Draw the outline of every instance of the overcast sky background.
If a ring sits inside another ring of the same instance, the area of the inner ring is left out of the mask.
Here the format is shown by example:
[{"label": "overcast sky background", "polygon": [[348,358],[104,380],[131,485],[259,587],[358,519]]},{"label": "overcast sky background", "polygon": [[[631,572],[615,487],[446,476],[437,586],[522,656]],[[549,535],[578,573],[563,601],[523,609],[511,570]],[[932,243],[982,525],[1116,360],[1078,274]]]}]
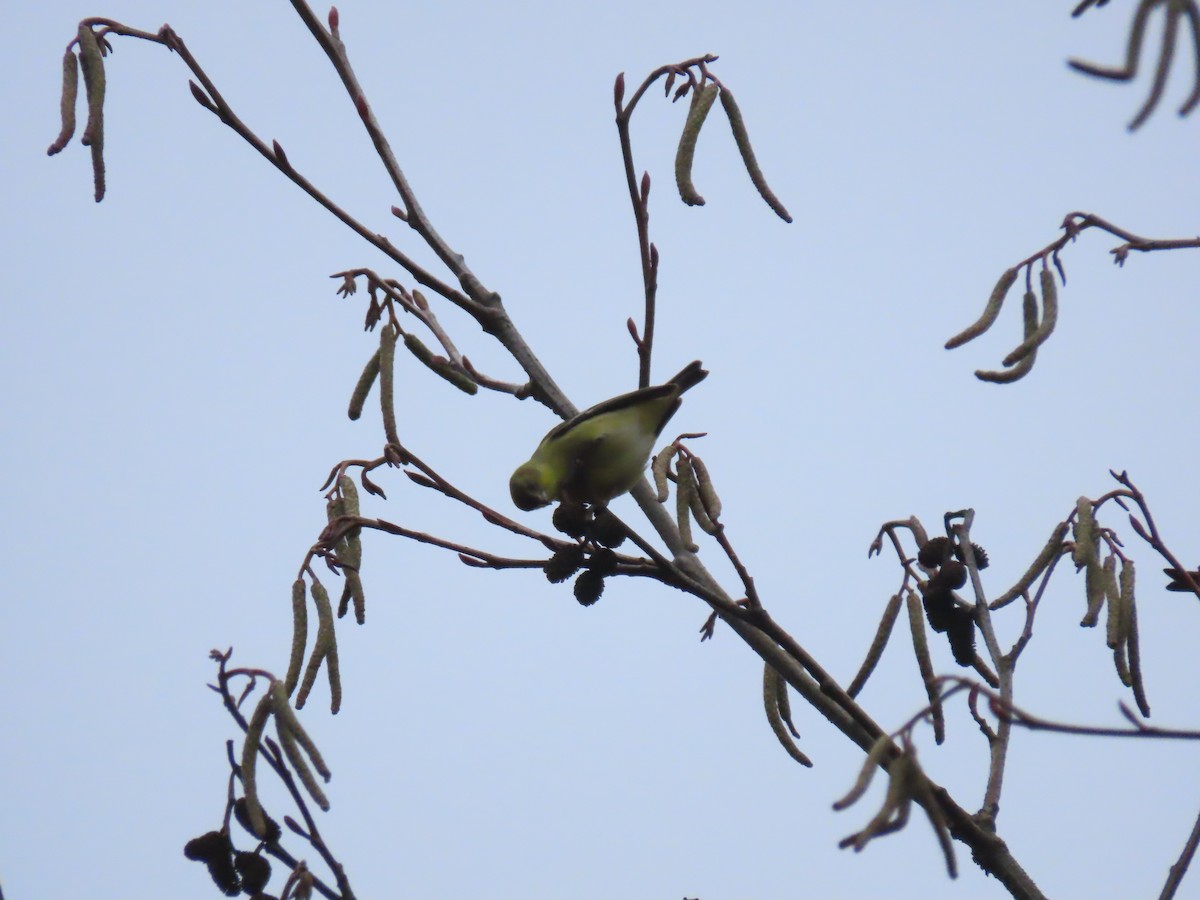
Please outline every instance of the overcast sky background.
[{"label": "overcast sky background", "polygon": [[[1130,470],[1177,554],[1200,563],[1195,452],[1197,254],[1139,255],[1115,269],[1107,236],[1088,234],[1066,250],[1059,327],[1026,380],[1004,388],[977,382],[973,370],[996,367],[1020,334],[1018,292],[991,335],[950,354],[941,344],[978,314],[1000,271],[1052,241],[1066,212],[1085,209],[1149,237],[1196,235],[1198,117],[1177,119],[1194,70],[1183,46],[1161,110],[1134,136],[1124,130],[1148,92],[1148,70],[1132,86],[1096,82],[1067,70],[1066,58],[1120,61],[1133,2],[1119,2],[1072,21],[1073,2],[953,3],[392,3],[345,0],[340,25],[362,84],[428,214],[504,303],[538,355],[579,407],[636,386],[637,362],[624,322],[641,316],[640,269],[612,114],[612,78],[707,52],[721,54],[713,69],[737,94],[766,175],[797,220],[785,226],[756,197],[716,112],[701,137],[694,179],[708,206],[685,209],[674,194],[671,161],[684,110],[651,91],[634,122],[636,165],[653,173],[651,233],[661,252],[657,377],[699,357],[711,371],[669,429],[710,433],[698,443],[724,500],[726,526],[770,611],[844,684],[853,676],[900,574],[894,559],[865,554],[881,521],[915,514],[934,530],[946,510],[973,507],[991,596],[1009,587],[1079,497],[1111,490],[1110,468]],[[431,257],[387,211],[397,200],[330,65],[287,3],[20,3],[11,10],[0,94],[9,127],[0,148],[7,196],[0,219],[8,286],[2,342],[5,608],[0,673],[0,876],[7,899],[215,897],[203,868],[182,858],[184,841],[221,823],[233,725],[210,690],[210,648],[234,646],[234,663],[285,671],[290,637],[289,584],[325,519],[319,486],[338,459],[378,456],[383,440],[377,416],[347,421],[345,402],[377,338],[360,330],[365,297],[339,298],[329,273],[361,265],[410,281],[277,173],[189,96],[185,66],[160,46],[120,39],[107,65],[107,199],[95,205],[87,149],[44,155],[58,128],[59,58],[80,17],[101,14],[150,31],[169,21],[249,125],[346,207],[422,261]],[[778,748],[761,711],[761,662],[726,629],[699,644],[705,606],[648,581],[616,580],[589,610],[537,573],[468,570],[452,554],[380,535],[365,536],[366,627],[339,623],[344,709],[331,718],[323,677],[303,718],[334,772],[322,828],[362,898],[993,898],[1007,895],[958,849],[961,878],[950,883],[925,818],[855,854],[835,846],[875,814],[885,780],[849,812],[829,809],[855,779],[862,754],[804,705],[794,715],[815,769],[801,769]],[[1156,897],[1200,807],[1195,745],[1015,735],[998,826],[1018,859],[1050,897]],[[397,413],[404,442],[457,485],[511,515],[506,479],[555,420],[543,407],[487,391],[469,399],[402,355]],[[1017,674],[1017,701],[1036,713],[1082,723],[1118,724],[1119,685],[1101,630],[1082,630],[1083,578],[1061,566]],[[1119,529],[1139,567],[1139,615],[1146,682],[1156,724],[1197,728],[1197,601],[1161,590],[1160,563],[1110,508],[1100,520]],[[391,500],[366,504],[366,513],[506,555],[538,551],[392,473],[378,473]],[[987,745],[956,700],[944,747],[918,731],[922,765],[968,809],[979,806]],[[900,629],[861,700],[880,724],[895,729],[925,703],[906,633]],[[515,382],[519,368],[466,316],[439,306],[442,321],[479,370]],[[713,542],[700,552],[732,592],[740,588]],[[1022,624],[1015,606],[997,624],[1007,646]],[[938,671],[959,672],[940,637],[932,645]],[[268,788],[276,818],[291,810]],[[1200,897],[1196,874],[1178,896]],[[548,511],[521,518],[548,529]]]}]

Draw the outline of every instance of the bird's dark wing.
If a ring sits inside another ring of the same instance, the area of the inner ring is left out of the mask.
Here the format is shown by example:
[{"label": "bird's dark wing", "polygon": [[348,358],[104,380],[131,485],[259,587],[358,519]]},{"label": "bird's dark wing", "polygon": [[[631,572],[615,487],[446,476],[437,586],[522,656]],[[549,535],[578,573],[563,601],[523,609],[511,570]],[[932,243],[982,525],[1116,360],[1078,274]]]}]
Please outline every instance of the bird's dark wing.
[{"label": "bird's dark wing", "polygon": [[[1165,587],[1168,591],[1192,593],[1192,589],[1188,584],[1181,571],[1172,567],[1164,568],[1164,572],[1172,581]],[[1200,583],[1200,568],[1189,573],[1195,579]]]},{"label": "bird's dark wing", "polygon": [[[543,445],[585,421],[599,415],[620,410],[633,405],[666,397],[680,390],[674,382],[640,389],[608,399],[555,426],[542,440]],[[664,423],[669,415],[663,418]]]}]

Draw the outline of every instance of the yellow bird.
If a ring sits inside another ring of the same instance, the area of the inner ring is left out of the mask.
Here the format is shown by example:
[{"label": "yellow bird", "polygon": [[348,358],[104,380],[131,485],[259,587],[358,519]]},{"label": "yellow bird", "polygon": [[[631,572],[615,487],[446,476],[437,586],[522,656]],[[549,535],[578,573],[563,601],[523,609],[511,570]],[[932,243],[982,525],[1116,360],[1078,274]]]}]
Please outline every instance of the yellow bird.
[{"label": "yellow bird", "polygon": [[533,510],[561,500],[603,504],[631,489],[641,477],[656,440],[666,424],[679,408],[682,394],[703,380],[709,373],[695,360],[664,384],[634,391],[607,400],[556,426],[542,440],[530,459],[516,470],[509,481],[513,503],[522,510]]}]

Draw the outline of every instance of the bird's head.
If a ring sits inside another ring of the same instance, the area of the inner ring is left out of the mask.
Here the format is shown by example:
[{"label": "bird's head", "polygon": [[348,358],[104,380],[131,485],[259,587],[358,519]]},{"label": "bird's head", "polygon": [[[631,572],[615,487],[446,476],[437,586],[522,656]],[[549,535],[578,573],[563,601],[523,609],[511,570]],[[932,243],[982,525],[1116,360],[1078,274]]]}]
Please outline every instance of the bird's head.
[{"label": "bird's head", "polygon": [[531,462],[521,466],[515,471],[510,480],[510,491],[513,502],[520,510],[529,511],[544,507],[552,501],[543,476],[542,469]]}]

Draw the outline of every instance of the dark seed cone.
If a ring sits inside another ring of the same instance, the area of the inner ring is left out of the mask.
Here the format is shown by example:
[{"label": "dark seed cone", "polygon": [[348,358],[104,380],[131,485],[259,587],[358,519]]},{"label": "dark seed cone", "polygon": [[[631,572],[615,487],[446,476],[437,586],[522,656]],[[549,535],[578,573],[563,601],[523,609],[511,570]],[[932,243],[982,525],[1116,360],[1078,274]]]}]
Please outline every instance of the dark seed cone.
[{"label": "dark seed cone", "polygon": [[967,580],[967,571],[966,566],[956,560],[949,560],[943,564],[935,576],[930,580],[936,581],[938,585],[953,590],[963,587]]},{"label": "dark seed cone", "polygon": [[947,629],[947,634],[954,659],[960,666],[969,667],[973,665],[976,656],[975,645],[975,627],[974,616],[970,609],[955,605],[952,608]]},{"label": "dark seed cone", "polygon": [[934,568],[939,566],[949,559],[953,551],[953,545],[949,538],[943,536],[930,539],[920,548],[918,555],[918,562],[927,568]]},{"label": "dark seed cone", "polygon": [[931,581],[925,588],[923,596],[923,604],[930,627],[936,632],[945,632],[949,626],[955,605],[950,590]]},{"label": "dark seed cone", "polygon": [[552,523],[555,529],[575,539],[581,539],[586,533],[589,526],[590,514],[581,503],[562,502],[555,510],[552,516]]},{"label": "dark seed cone", "polygon": [[184,854],[186,858],[204,862],[215,885],[227,896],[235,896],[241,892],[241,883],[233,861],[233,848],[229,835],[222,831],[212,831],[191,840],[185,845]]},{"label": "dark seed cone", "polygon": [[626,539],[626,530],[624,526],[616,516],[606,509],[598,512],[595,517],[592,527],[591,536],[597,543],[610,548],[618,548]]},{"label": "dark seed cone", "polygon": [[227,896],[236,896],[241,893],[240,879],[230,857],[222,857],[208,863],[207,867],[214,884]]},{"label": "dark seed cone", "polygon": [[588,569],[581,573],[574,583],[574,594],[577,601],[585,607],[593,605],[601,596],[604,586],[604,578],[601,573],[593,569]]},{"label": "dark seed cone", "polygon": [[583,563],[584,555],[582,548],[576,545],[556,551],[542,569],[550,583],[561,583],[577,572]]},{"label": "dark seed cone", "polygon": [[595,552],[587,564],[588,569],[596,572],[603,576],[614,574],[618,566],[616,555],[611,549],[605,548]]},{"label": "dark seed cone", "polygon": [[229,836],[219,831],[211,831],[187,841],[184,848],[184,854],[187,859],[197,861],[206,862],[232,852],[232,845]]},{"label": "dark seed cone", "polygon": [[240,875],[243,890],[248,893],[254,893],[261,892],[266,886],[271,876],[271,867],[269,861],[260,854],[242,851],[236,854],[234,860],[234,867]]},{"label": "dark seed cone", "polygon": [[989,560],[988,555],[984,549],[973,541],[971,544],[975,559],[977,568],[981,570],[986,569],[989,564]]}]

